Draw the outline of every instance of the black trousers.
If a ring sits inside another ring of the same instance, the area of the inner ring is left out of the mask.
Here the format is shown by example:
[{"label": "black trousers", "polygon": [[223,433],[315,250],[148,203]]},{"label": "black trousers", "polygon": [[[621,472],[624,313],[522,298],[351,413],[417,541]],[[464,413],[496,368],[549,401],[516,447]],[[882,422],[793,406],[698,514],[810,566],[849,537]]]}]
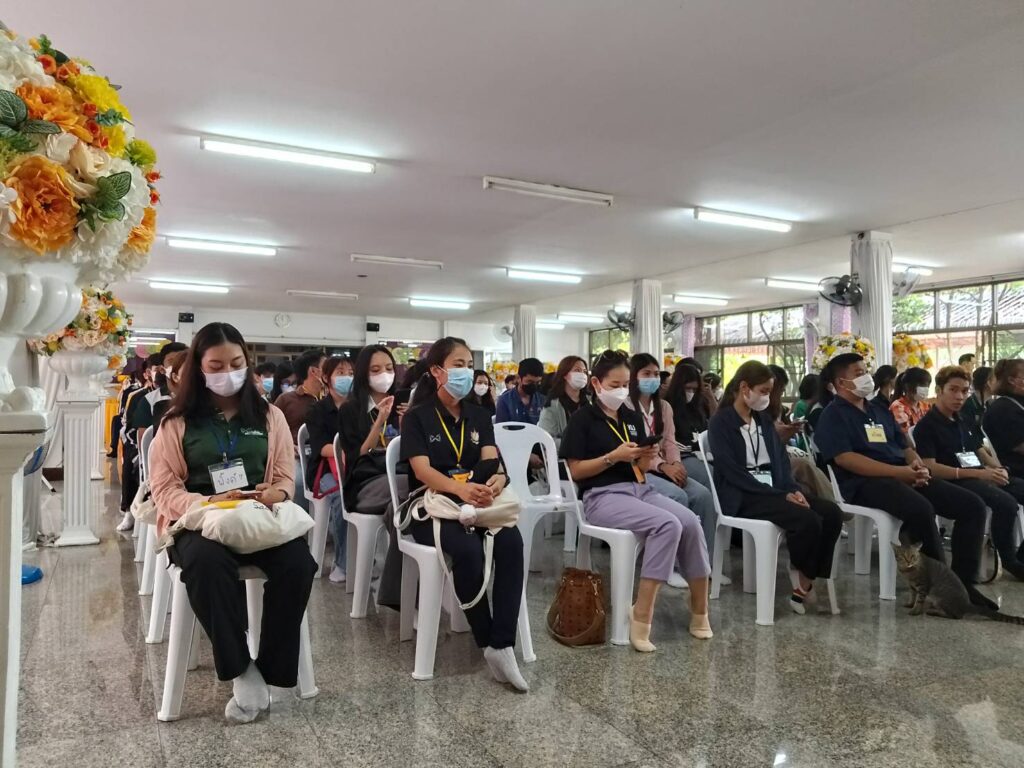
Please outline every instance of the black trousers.
[{"label": "black trousers", "polygon": [[[493,558],[493,615],[486,595],[472,608],[465,612],[477,645],[482,648],[491,647],[498,649],[514,646],[522,597],[524,573],[523,542],[518,527],[504,528],[494,537]],[[483,536],[487,529],[477,528],[468,530],[458,521],[444,519],[441,523],[441,549],[450,557],[455,592],[461,602],[466,603],[476,596],[483,582],[484,568]],[[433,520],[412,523],[410,530],[417,543],[434,547]]]},{"label": "black trousers", "polygon": [[110,443],[108,453],[111,454],[116,454],[122,423],[122,418],[120,414],[116,414],[112,417],[110,426],[111,432]]},{"label": "black trousers", "polygon": [[178,535],[169,553],[171,561],[180,568],[191,606],[212,644],[216,672],[221,681],[233,680],[247,669],[251,660],[245,634],[248,623],[244,582],[239,580],[238,569],[241,565],[257,566],[265,573],[259,655],[255,662],[267,684],[282,687],[294,687],[297,683],[301,621],[305,612],[317,566],[303,537],[279,546],[246,555],[237,554],[194,531],[186,531]]},{"label": "black trousers", "polygon": [[744,493],[737,517],[770,521],[785,531],[791,565],[810,579],[830,577],[834,548],[841,532],[842,512],[834,502],[812,496],[806,496],[810,509],[788,500],[783,496],[768,496]]},{"label": "black trousers", "polygon": [[130,443],[123,443],[122,450],[121,495],[120,508],[123,513],[128,511],[138,491],[140,482],[138,460],[138,449]]},{"label": "black trousers", "polygon": [[978,479],[954,480],[954,484],[971,492],[980,497],[986,506],[992,510],[991,533],[993,543],[1002,560],[1011,562],[1017,559],[1017,548],[1014,541],[1014,526],[1017,520],[1018,506],[1024,502],[1024,480],[1011,477],[1007,486],[999,486],[993,483]]},{"label": "black trousers", "polygon": [[911,543],[921,542],[923,554],[945,563],[945,556],[935,520],[936,515],[953,520],[951,567],[965,585],[975,583],[979,565],[986,517],[985,504],[979,496],[953,483],[934,478],[925,486],[916,488],[892,478],[866,478],[850,501],[854,504],[882,509],[902,521],[901,540]]}]

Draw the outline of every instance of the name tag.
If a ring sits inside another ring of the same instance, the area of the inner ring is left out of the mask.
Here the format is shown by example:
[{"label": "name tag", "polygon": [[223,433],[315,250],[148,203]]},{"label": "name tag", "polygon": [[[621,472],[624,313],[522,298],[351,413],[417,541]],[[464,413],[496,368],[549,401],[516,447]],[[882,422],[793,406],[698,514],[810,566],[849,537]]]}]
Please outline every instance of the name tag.
[{"label": "name tag", "polygon": [[770,487],[774,486],[773,485],[772,475],[770,471],[762,470],[751,470],[750,475],[757,481]]},{"label": "name tag", "polygon": [[460,483],[467,483],[471,477],[472,471],[461,468],[455,468],[448,471],[448,476]]},{"label": "name tag", "polygon": [[237,489],[243,489],[249,486],[243,461],[239,459],[230,461],[214,464],[208,467],[214,491],[218,494]]},{"label": "name tag", "polygon": [[887,441],[884,427],[880,425],[865,425],[865,430],[868,442],[871,443],[886,443]]},{"label": "name tag", "polygon": [[958,461],[961,468],[980,468],[982,465],[980,460],[974,452],[961,452],[956,454],[957,461]]}]

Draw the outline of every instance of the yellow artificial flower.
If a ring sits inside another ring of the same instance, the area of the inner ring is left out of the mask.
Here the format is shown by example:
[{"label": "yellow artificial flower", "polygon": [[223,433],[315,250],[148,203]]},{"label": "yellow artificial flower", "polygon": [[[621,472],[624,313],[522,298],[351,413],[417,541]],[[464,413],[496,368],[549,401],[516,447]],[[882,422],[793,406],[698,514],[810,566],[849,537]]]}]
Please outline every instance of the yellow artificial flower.
[{"label": "yellow artificial flower", "polygon": [[40,155],[31,155],[12,169],[4,184],[17,192],[19,197],[9,206],[14,215],[8,234],[40,255],[56,250],[69,243],[73,239],[78,219],[79,206],[66,182],[67,175],[63,168]]},{"label": "yellow artificial flower", "polygon": [[141,139],[135,139],[126,147],[126,156],[129,161],[140,168],[147,169],[155,165],[157,161],[157,154],[153,147],[147,142]]},{"label": "yellow artificial flower", "polygon": [[101,127],[102,134],[107,138],[108,142],[105,148],[108,153],[113,157],[124,157],[126,150],[126,137],[122,125],[115,125]]},{"label": "yellow artificial flower", "polygon": [[109,110],[115,110],[126,120],[131,120],[131,115],[121,102],[118,93],[110,84],[106,78],[92,74],[83,74],[69,78],[68,82],[82,101],[95,105],[99,113],[103,113]]}]

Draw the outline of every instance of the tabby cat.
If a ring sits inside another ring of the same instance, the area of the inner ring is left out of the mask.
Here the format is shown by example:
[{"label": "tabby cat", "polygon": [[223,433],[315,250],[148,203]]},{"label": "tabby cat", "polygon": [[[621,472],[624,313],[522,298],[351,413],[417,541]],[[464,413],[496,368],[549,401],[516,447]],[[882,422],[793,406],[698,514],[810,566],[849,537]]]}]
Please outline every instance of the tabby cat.
[{"label": "tabby cat", "polygon": [[964,585],[948,565],[921,553],[921,544],[905,545],[893,544],[898,570],[906,578],[911,590],[911,599],[906,605],[910,610],[911,615],[927,614],[946,618],[961,619],[967,614],[977,614],[1001,622],[1024,625],[1024,617],[1013,616],[972,604]]}]

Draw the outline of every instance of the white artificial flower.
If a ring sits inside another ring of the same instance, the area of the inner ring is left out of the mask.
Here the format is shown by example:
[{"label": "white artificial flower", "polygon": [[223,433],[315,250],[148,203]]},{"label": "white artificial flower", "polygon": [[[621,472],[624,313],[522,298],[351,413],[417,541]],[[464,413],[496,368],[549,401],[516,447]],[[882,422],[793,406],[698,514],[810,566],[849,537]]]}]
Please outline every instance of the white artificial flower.
[{"label": "white artificial flower", "polygon": [[0,242],[4,242],[8,240],[14,240],[9,237],[9,228],[15,217],[11,207],[18,197],[17,191],[0,183]]},{"label": "white artificial flower", "polygon": [[86,347],[81,338],[69,335],[62,338],[61,343],[62,348],[69,351],[83,351]]},{"label": "white artificial flower", "polygon": [[112,157],[104,151],[94,148],[78,140],[70,149],[67,164],[71,171],[82,181],[93,184],[99,176],[104,176],[111,172]]},{"label": "white artificial flower", "polygon": [[81,340],[85,347],[90,349],[95,348],[104,342],[106,338],[106,334],[98,330],[86,330],[81,335]]},{"label": "white artificial flower", "polygon": [[63,166],[68,165],[71,151],[79,141],[79,140],[74,134],[62,133],[49,135],[46,137],[44,150],[47,158],[56,163]]},{"label": "white artificial flower", "polygon": [[19,38],[11,39],[4,33],[0,32],[0,90],[16,91],[19,86],[27,82],[43,87],[51,87],[55,84],[53,78],[45,73],[41,64],[37,61],[35,53],[27,43]]}]

